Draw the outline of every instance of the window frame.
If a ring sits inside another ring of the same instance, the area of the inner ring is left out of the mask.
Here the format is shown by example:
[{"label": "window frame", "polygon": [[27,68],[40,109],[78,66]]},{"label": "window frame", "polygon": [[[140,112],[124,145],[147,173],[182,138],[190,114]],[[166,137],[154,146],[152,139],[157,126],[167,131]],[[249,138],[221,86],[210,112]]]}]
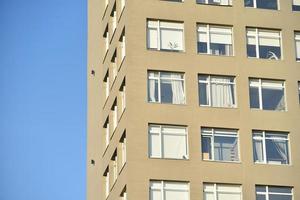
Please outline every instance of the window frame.
[{"label": "window frame", "polygon": [[[295,42],[295,46],[296,58],[296,62],[300,62],[300,31],[295,31],[294,34]],[[297,50],[297,42],[299,42],[299,53]],[[300,4],[299,7],[300,9]],[[299,58],[298,56],[299,54]]]},{"label": "window frame", "polygon": [[[260,195],[265,195],[265,200],[269,200],[269,195],[276,195],[287,196],[291,196],[291,200],[292,199],[294,198],[294,194],[293,194],[294,189],[293,187],[285,186],[278,186],[262,185],[255,185],[255,195],[262,194]],[[280,192],[282,193],[276,192],[269,192],[269,187],[274,187],[289,188],[291,189],[291,193],[284,193]],[[257,191],[257,187],[265,187],[265,192],[259,191]]]},{"label": "window frame", "polygon": [[[150,180],[149,189],[149,199],[154,200],[152,199],[151,198],[151,193],[153,190],[155,191],[159,190],[161,194],[161,200],[170,200],[164,198],[165,196],[165,192],[168,191],[176,191],[187,192],[187,200],[190,200],[190,183],[185,181],[175,181],[157,180]],[[184,185],[188,189],[177,189],[179,188],[174,189],[170,188],[166,188],[165,185],[169,183],[175,183]],[[155,183],[155,182],[160,184],[160,186],[158,187],[153,187],[152,188],[151,183]]]},{"label": "window frame", "polygon": [[257,0],[253,0],[253,7],[251,6],[246,6],[245,4],[245,0],[244,1],[244,7],[247,8],[261,9],[266,10],[280,11],[281,10],[280,7],[281,9],[280,2],[279,0],[275,0],[277,1],[277,9],[273,9],[263,8],[258,8],[257,5]]},{"label": "window frame", "polygon": [[295,12],[299,12],[300,10],[300,3],[298,4],[294,4],[295,0],[292,0],[292,11]]},{"label": "window frame", "polygon": [[217,4],[209,3],[208,0],[204,0],[206,1],[203,3],[197,1],[199,0],[196,0],[196,4],[205,5],[220,6],[228,7],[232,7],[233,5],[232,0],[228,0],[229,4],[225,5],[221,4]]},{"label": "window frame", "polygon": [[[204,198],[206,193],[213,193],[214,197],[214,200],[217,200],[218,199],[218,195],[220,192],[230,194],[239,194],[240,196],[240,200],[242,200],[243,196],[242,195],[242,186],[241,184],[237,184],[221,183],[214,183],[204,182],[203,185],[203,199],[206,199]],[[239,187],[239,192],[231,191],[223,191],[218,190],[218,186],[234,186]],[[209,190],[205,191],[205,186],[207,185],[211,185],[213,186],[213,190]]]}]

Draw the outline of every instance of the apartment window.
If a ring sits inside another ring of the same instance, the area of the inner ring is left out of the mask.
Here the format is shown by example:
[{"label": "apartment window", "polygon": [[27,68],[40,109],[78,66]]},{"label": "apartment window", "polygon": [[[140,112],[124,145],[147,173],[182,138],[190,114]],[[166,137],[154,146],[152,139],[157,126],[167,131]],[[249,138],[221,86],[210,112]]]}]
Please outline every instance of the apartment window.
[{"label": "apartment window", "polygon": [[120,140],[121,152],[121,166],[123,167],[125,165],[127,158],[125,157],[127,157],[126,153],[127,155],[126,150],[127,152],[126,147],[126,142],[127,144],[126,136],[126,132],[125,130]]},{"label": "apartment window", "polygon": [[240,185],[224,184],[208,183],[204,183],[203,189],[204,191],[204,200],[241,200],[242,198],[242,194],[241,187]]},{"label": "apartment window", "polygon": [[125,186],[120,195],[121,199],[120,197],[120,200],[127,200],[127,193],[126,186]]},{"label": "apartment window", "polygon": [[250,57],[265,59],[272,59],[277,60],[281,59],[281,31],[279,30],[259,29],[257,28],[247,28],[247,56]]},{"label": "apartment window", "polygon": [[300,0],[293,0],[292,6],[292,10],[295,11],[300,11]]},{"label": "apartment window", "polygon": [[124,59],[126,55],[125,40],[125,29],[122,33],[122,34],[119,40],[120,47],[120,51],[121,55],[120,57],[121,61],[121,64]]},{"label": "apartment window", "polygon": [[296,53],[296,60],[299,61],[300,61],[300,32],[295,32],[295,39]]},{"label": "apartment window", "polygon": [[198,53],[202,53],[214,55],[232,56],[233,54],[232,26],[224,26],[205,24],[198,24],[198,43],[197,47],[198,49]]},{"label": "apartment window", "polygon": [[112,72],[112,82],[114,82],[117,76],[118,71],[117,64],[117,51],[116,49],[113,55],[111,60]]},{"label": "apartment window", "polygon": [[271,110],[284,111],[286,110],[285,95],[285,85],[284,81],[275,80],[257,79],[253,79],[250,79],[250,86],[249,90],[250,96],[250,108],[266,110]]},{"label": "apartment window", "polygon": [[231,6],[232,4],[232,0],[197,0],[195,1],[199,4],[208,4],[212,5],[227,6]]},{"label": "apartment window", "polygon": [[118,160],[117,151],[116,149],[111,159],[112,160],[113,176],[113,183],[117,180],[118,174]]},{"label": "apartment window", "polygon": [[228,108],[236,107],[236,101],[235,92],[236,88],[235,77],[227,76],[202,75],[198,75],[199,84],[198,88],[199,92],[199,100],[200,106],[221,107],[230,107]]},{"label": "apartment window", "polygon": [[184,73],[168,72],[148,71],[148,101],[151,102],[165,103],[176,104],[185,104],[185,94],[184,77]]},{"label": "apartment window", "polygon": [[278,0],[244,0],[245,6],[245,7],[249,7],[265,9],[278,10]]},{"label": "apartment window", "polygon": [[110,87],[109,75],[109,71],[107,69],[107,72],[105,76],[103,81],[105,89],[105,99],[107,99],[109,97]]},{"label": "apartment window", "polygon": [[105,197],[107,198],[109,196],[110,190],[110,178],[109,171],[109,167],[107,167],[103,175],[104,176],[105,188]]},{"label": "apartment window", "polygon": [[103,36],[103,37],[105,41],[105,52],[107,52],[109,48],[109,34],[108,25],[105,29]]},{"label": "apartment window", "polygon": [[148,49],[160,50],[171,51],[183,51],[184,49],[184,27],[183,23],[179,22],[162,21],[158,20],[148,20],[147,23],[147,45]]},{"label": "apartment window", "polygon": [[118,112],[117,114],[118,110],[117,105],[117,100],[115,100],[111,109],[112,111],[113,128],[113,132],[116,128],[118,123]]},{"label": "apartment window", "polygon": [[274,186],[269,186],[257,185],[255,186],[256,194],[256,200],[292,200],[293,198],[293,196],[292,187]]},{"label": "apartment window", "polygon": [[254,160],[256,163],[275,164],[289,164],[289,142],[288,135],[287,133],[268,131],[260,131],[257,130],[253,131],[253,148]]},{"label": "apartment window", "polygon": [[185,182],[165,181],[150,181],[150,200],[189,200],[189,183]]},{"label": "apartment window", "polygon": [[109,145],[110,137],[109,121],[109,120],[108,116],[105,122],[103,127],[105,131],[105,147],[107,147]]},{"label": "apartment window", "polygon": [[203,160],[227,161],[239,161],[239,154],[238,135],[237,130],[231,129],[226,129],[206,128],[202,128],[201,130],[202,152],[202,156]]},{"label": "apartment window", "polygon": [[182,126],[176,126],[162,125],[150,124],[149,127],[149,156],[152,158],[159,158],[182,159],[187,159],[188,157],[188,151],[187,132],[187,128]]},{"label": "apartment window", "polygon": [[[115,4],[112,11],[110,16],[111,18],[111,32],[114,33],[116,29],[117,25],[117,17],[116,4]],[[112,33],[111,35],[113,35]]]},{"label": "apartment window", "polygon": [[299,105],[300,103],[300,81],[298,81],[298,93]]},{"label": "apartment window", "polygon": [[124,79],[119,90],[120,94],[121,106],[121,113],[123,113],[126,107],[126,84],[125,79]]}]

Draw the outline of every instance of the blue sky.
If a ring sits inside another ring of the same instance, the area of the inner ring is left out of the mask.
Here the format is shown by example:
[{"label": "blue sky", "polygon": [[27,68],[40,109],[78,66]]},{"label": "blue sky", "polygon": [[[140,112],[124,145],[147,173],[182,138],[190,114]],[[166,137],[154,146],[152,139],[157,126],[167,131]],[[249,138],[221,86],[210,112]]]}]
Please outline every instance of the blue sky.
[{"label": "blue sky", "polygon": [[0,0],[0,134],[0,200],[84,200],[86,188],[85,174],[86,152],[86,70],[87,4],[85,0]]}]

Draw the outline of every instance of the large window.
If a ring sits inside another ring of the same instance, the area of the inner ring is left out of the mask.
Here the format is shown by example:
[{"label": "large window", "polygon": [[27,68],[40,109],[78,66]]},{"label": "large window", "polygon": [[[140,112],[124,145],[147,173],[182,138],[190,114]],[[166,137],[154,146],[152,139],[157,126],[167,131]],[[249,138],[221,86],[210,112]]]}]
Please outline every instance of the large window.
[{"label": "large window", "polygon": [[147,23],[147,45],[148,49],[162,50],[171,51],[183,51],[184,49],[184,27],[183,23],[177,22],[164,21],[156,20],[148,20]]},{"label": "large window", "polygon": [[222,184],[204,183],[203,189],[204,191],[204,200],[241,200],[242,198],[242,194],[241,187],[240,185]]},{"label": "large window", "polygon": [[277,60],[281,59],[281,31],[279,30],[260,29],[256,28],[247,28],[247,53],[248,57],[260,58],[263,59],[272,59]]},{"label": "large window", "polygon": [[278,0],[244,0],[246,8],[247,7],[251,7],[265,9],[278,10]]},{"label": "large window", "polygon": [[257,163],[279,164],[289,164],[289,142],[288,135],[289,134],[280,132],[264,131],[259,131],[255,130],[254,132],[253,130],[253,147],[254,161]]},{"label": "large window", "polygon": [[286,110],[285,95],[285,86],[284,81],[273,80],[259,79],[250,79],[250,86],[249,90],[250,100],[250,108],[266,110],[271,110],[284,111]]},{"label": "large window", "polygon": [[300,11],[300,0],[291,0],[293,1],[292,10],[295,11]]},{"label": "large window", "polygon": [[198,49],[198,53],[202,53],[216,55],[232,56],[233,54],[233,46],[232,31],[232,27],[230,26],[208,25],[210,24],[198,24],[198,43],[197,47]]},{"label": "large window", "polygon": [[188,157],[188,150],[187,131],[186,127],[179,126],[159,125],[154,124],[150,124],[149,127],[149,157],[154,158],[160,158],[183,159],[187,159]]},{"label": "large window", "polygon": [[296,53],[296,60],[299,61],[300,61],[300,32],[295,32],[295,39]]},{"label": "large window", "polygon": [[150,200],[189,200],[189,183],[185,182],[165,181],[150,181]]},{"label": "large window", "polygon": [[232,0],[197,0],[195,1],[199,4],[207,4],[214,5],[227,6],[231,6],[232,4]]},{"label": "large window", "polygon": [[167,72],[149,71],[148,74],[148,101],[151,102],[165,103],[176,104],[185,104],[185,94],[184,77],[184,73]]},{"label": "large window", "polygon": [[199,100],[200,106],[222,107],[236,107],[235,86],[235,78],[230,76],[220,76],[204,75],[200,75],[198,76],[199,82]]},{"label": "large window", "polygon": [[256,188],[256,200],[292,200],[293,198],[293,194],[292,187],[273,186],[270,186],[256,185],[255,190]]},{"label": "large window", "polygon": [[239,161],[239,150],[238,137],[237,130],[225,129],[206,128],[202,128],[201,130],[202,152],[202,156],[203,160],[227,161]]}]

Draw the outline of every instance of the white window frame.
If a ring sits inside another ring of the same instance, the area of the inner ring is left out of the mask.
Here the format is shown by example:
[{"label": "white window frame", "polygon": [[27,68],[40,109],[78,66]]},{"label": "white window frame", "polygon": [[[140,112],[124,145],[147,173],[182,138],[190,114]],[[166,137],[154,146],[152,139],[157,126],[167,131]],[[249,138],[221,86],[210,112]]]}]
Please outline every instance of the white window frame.
[{"label": "white window frame", "polygon": [[299,105],[300,103],[300,81],[298,81],[298,95]]},{"label": "white window frame", "polygon": [[[201,103],[199,99],[199,105],[205,107],[213,107],[212,104],[212,83],[215,83],[225,85],[234,85],[234,101],[236,103],[232,105],[234,106],[220,107],[221,108],[236,108],[237,106],[237,102],[236,85],[236,77],[232,76],[222,75],[213,75],[203,74],[199,74],[198,76],[198,80],[199,86],[197,87],[200,87],[200,83],[204,83],[208,85],[209,89],[208,91],[207,89],[208,94],[207,95],[209,98],[209,103],[208,105],[202,104]],[[229,82],[216,81],[212,81],[211,78],[233,78],[233,82],[227,83]],[[208,78],[208,80],[200,80],[199,76],[207,76]]]},{"label": "white window frame", "polygon": [[110,40],[109,36],[110,38],[109,33],[109,31],[108,24],[103,35],[105,42],[105,50],[106,54],[109,49]]},{"label": "white window frame", "polygon": [[117,100],[115,100],[114,105],[112,107],[112,112],[113,126],[113,131],[115,131],[116,127],[117,129],[118,121],[118,111]]},{"label": "white window frame", "polygon": [[117,60],[117,51],[116,49],[113,55],[111,60],[112,72],[112,83],[115,81],[118,73]]},{"label": "white window frame", "polygon": [[116,5],[115,5],[111,13],[111,20],[112,34],[110,35],[113,35],[117,27],[117,14]]},{"label": "white window frame", "polygon": [[[147,49],[156,50],[161,51],[159,50],[167,51],[184,52],[185,50],[185,45],[184,28],[184,23],[182,22],[174,21],[160,20],[156,20],[148,19],[147,22]],[[161,46],[161,29],[165,29],[172,30],[181,31],[182,33],[182,49],[173,49],[175,50],[167,49],[162,49]],[[155,29],[157,32],[157,48],[150,48],[148,42],[150,38],[148,29]],[[168,26],[161,26],[161,22],[166,22],[171,23],[178,24],[182,25],[182,28],[166,27]],[[157,23],[157,26],[152,26],[148,23],[150,22],[154,22]]]},{"label": "white window frame", "polygon": [[[218,200],[218,193],[222,193],[233,194],[240,194],[240,200],[242,200],[242,186],[238,184],[227,184],[211,183],[204,183],[203,186],[203,196],[206,193],[213,193],[214,197],[214,200]],[[239,187],[240,192],[230,191],[232,192],[228,191],[224,191],[226,190],[222,191],[218,190],[218,186],[234,186]],[[213,190],[205,190],[205,185],[211,185],[213,186]],[[204,200],[204,197],[203,198]]]},{"label": "white window frame", "polygon": [[109,70],[108,70],[104,78],[103,83],[104,81],[105,93],[105,99],[107,100],[109,96],[110,92],[110,85],[109,74]]},{"label": "white window frame", "polygon": [[[285,85],[285,81],[281,80],[262,79],[260,79],[262,78],[250,78],[249,81],[249,91],[251,86],[252,87],[258,88],[259,100],[259,108],[250,108],[256,110],[254,109],[264,110],[263,107],[262,91],[263,85],[262,87],[263,82],[275,82],[282,83],[282,86],[280,87],[272,87],[275,88],[279,88],[284,90],[284,94],[285,108],[284,110],[270,110],[273,111],[287,111],[286,93]],[[255,82],[257,83],[251,83],[251,81]]]},{"label": "white window frame", "polygon": [[293,198],[293,189],[292,187],[280,186],[273,186],[274,187],[278,187],[291,188],[291,193],[281,193],[269,192],[269,187],[273,187],[271,186],[263,185],[256,185],[257,188],[257,186],[261,187],[265,187],[266,188],[266,192],[259,192],[255,191],[257,195],[258,194],[265,195],[266,199],[265,197],[265,200],[269,200],[269,195],[279,195],[288,196],[292,196],[292,200]]},{"label": "white window frame", "polygon": [[[300,62],[300,31],[295,31],[294,35],[295,33],[295,45],[296,57],[296,61],[299,62]],[[297,50],[297,43],[299,43],[299,53]]]},{"label": "white window frame", "polygon": [[121,57],[121,64],[122,62],[125,58],[126,54],[126,48],[125,43],[126,45],[125,41],[126,37],[125,36],[125,31],[124,31],[121,37],[119,43],[120,41],[120,45]]},{"label": "white window frame", "polygon": [[125,78],[121,86],[119,92],[120,90],[121,105],[121,114],[123,113],[126,107],[126,85]]},{"label": "white window frame", "polygon": [[[198,3],[197,1],[197,4],[204,4],[209,5],[224,6],[232,6],[232,0],[228,0],[228,4],[212,4],[207,1],[209,0],[205,0],[205,2],[203,3]],[[216,2],[221,2],[221,0],[213,0]]]},{"label": "white window frame", "polygon": [[[152,180],[151,179],[150,184],[155,182],[160,184],[160,186],[158,187],[149,187],[149,193],[154,190],[159,191],[160,191],[161,195],[161,199],[159,200],[170,200],[165,198],[165,192],[168,191],[174,191],[187,192],[188,198],[187,200],[191,199],[190,198],[190,187],[189,182],[173,181],[156,180]],[[183,185],[185,184],[187,189],[181,189],[175,188],[177,189],[169,188],[165,186],[168,183],[179,183]]]},{"label": "white window frame", "polygon": [[[148,127],[148,137],[149,145],[148,143],[149,151],[148,153],[150,158],[168,159],[185,160],[189,159],[189,154],[188,135],[188,131],[186,126],[180,126],[156,124],[149,124]],[[162,129],[167,127],[183,129],[185,129],[185,133],[184,134],[178,133],[166,133],[169,135],[174,135],[185,136],[186,146],[186,150],[185,148],[186,154],[187,155],[183,155],[183,158],[175,158],[163,157],[163,150],[164,152],[163,143],[163,137],[164,135]],[[151,127],[158,127],[159,129],[159,144],[160,152],[159,156],[151,156],[150,147],[151,147],[150,140],[151,135],[156,133],[151,133],[150,130]]]},{"label": "white window frame", "polygon": [[109,168],[108,166],[104,174],[105,186],[105,197],[107,198],[109,196],[110,190],[110,179]]},{"label": "white window frame", "polygon": [[121,162],[121,167],[122,167],[126,164],[127,158],[127,145],[126,132],[124,132],[122,137],[120,141],[121,147],[121,159],[122,157]]},{"label": "white window frame", "polygon": [[[224,162],[240,162],[240,152],[239,137],[238,130],[234,129],[214,128],[206,127],[202,127],[201,130],[201,139],[204,137],[210,137],[211,139],[211,154],[212,159],[204,159],[203,157],[203,160],[211,161]],[[215,159],[214,150],[214,141],[216,136],[228,137],[233,138],[237,138],[238,159],[239,160],[234,161],[222,160],[217,160]],[[203,156],[203,151],[202,154]],[[222,133],[223,131],[223,135]]]},{"label": "white window frame", "polygon": [[[289,153],[287,156],[288,156],[288,163],[286,164],[277,163],[273,162],[267,162],[267,156],[266,140],[269,139],[266,135],[267,134],[271,131],[253,130],[252,133],[252,142],[254,142],[254,140],[258,141],[262,141],[263,151],[263,162],[255,161],[253,161],[257,164],[264,164],[281,165],[290,165],[291,161],[290,153],[290,149],[289,134],[285,132],[273,132],[275,133],[282,136],[286,136],[286,139],[280,138],[281,137],[275,138],[277,137],[271,138],[274,140],[287,141],[287,142]],[[254,134],[261,134],[261,136],[254,136]],[[254,155],[253,156],[254,158]]]},{"label": "white window frame", "polygon": [[[265,58],[260,58],[259,51],[259,40],[261,37],[265,38],[274,39],[279,39],[280,46],[280,50],[281,54],[280,58],[278,58],[278,60],[282,60],[283,58],[282,40],[282,31],[277,29],[268,29],[252,27],[246,27],[246,32],[247,46],[248,44],[248,37],[254,37],[255,39],[256,57],[250,57],[247,55],[248,58],[254,58],[263,59]],[[265,32],[269,31],[272,32],[278,32],[279,34],[279,36],[277,37],[265,36],[261,36],[260,33],[260,31]],[[250,33],[248,33],[248,30],[252,30],[250,29],[255,30],[255,32],[254,34]]]},{"label": "white window frame", "polygon": [[[197,26],[197,41],[198,43],[200,39],[199,37],[199,33],[203,33],[206,34],[207,42],[207,51],[206,53],[200,52],[197,53],[200,54],[205,54],[219,56],[234,56],[234,49],[233,30],[233,26],[223,25],[206,24],[202,23],[198,23]],[[211,40],[211,34],[227,35],[231,35],[232,54],[233,55],[221,55],[213,54],[210,52]],[[231,29],[231,33],[229,34],[225,31],[223,32],[219,31],[213,32],[215,31],[211,31],[211,27],[212,29],[214,27],[227,29]],[[199,27],[202,26],[206,26],[206,30],[205,32],[201,31],[199,31]]]},{"label": "white window frame", "polygon": [[113,175],[113,182],[114,184],[117,180],[118,176],[118,159],[117,150],[115,150],[115,152],[112,158]]},{"label": "white window frame", "polygon": [[103,127],[105,128],[105,148],[107,148],[109,144],[110,140],[110,129],[109,125],[110,127],[109,122],[109,118],[107,118],[105,122]]}]

